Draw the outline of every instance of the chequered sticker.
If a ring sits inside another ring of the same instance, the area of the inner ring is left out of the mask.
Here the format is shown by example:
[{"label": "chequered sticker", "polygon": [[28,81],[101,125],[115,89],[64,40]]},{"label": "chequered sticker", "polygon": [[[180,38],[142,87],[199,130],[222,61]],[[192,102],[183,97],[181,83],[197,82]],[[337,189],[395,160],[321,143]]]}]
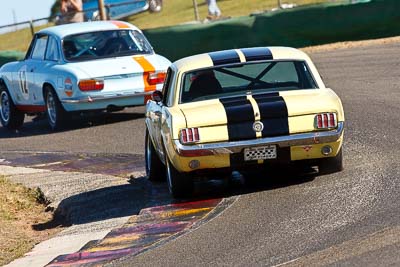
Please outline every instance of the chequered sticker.
[{"label": "chequered sticker", "polygon": [[276,158],[276,147],[274,146],[270,146],[266,147],[248,148],[244,150],[244,157],[246,161],[251,160],[255,160],[272,159]]}]

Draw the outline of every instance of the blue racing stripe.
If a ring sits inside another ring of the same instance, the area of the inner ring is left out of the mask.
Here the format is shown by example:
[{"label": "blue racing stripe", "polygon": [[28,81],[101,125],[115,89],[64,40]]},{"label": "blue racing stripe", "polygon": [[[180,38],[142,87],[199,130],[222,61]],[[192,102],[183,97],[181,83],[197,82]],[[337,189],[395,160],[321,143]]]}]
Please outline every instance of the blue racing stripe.
[{"label": "blue racing stripe", "polygon": [[278,94],[273,93],[269,94],[255,95],[253,97],[256,101],[258,105],[260,111],[261,121],[264,125],[264,128],[262,132],[262,137],[269,137],[285,135],[289,135],[288,110],[285,102],[283,98]]},{"label": "blue racing stripe", "polygon": [[213,52],[209,53],[209,55],[211,58],[213,62],[214,66],[221,65],[229,64],[240,63],[240,58],[238,54],[235,50],[227,50],[223,51]]},{"label": "blue racing stripe", "polygon": [[226,112],[229,141],[247,140],[256,138],[256,134],[253,128],[253,124],[255,120],[253,107],[251,103],[246,96],[238,96],[240,97],[225,98],[221,98],[220,101],[224,107]]},{"label": "blue racing stripe", "polygon": [[247,48],[241,49],[241,51],[244,55],[246,59],[246,61],[253,61],[268,60],[272,60],[273,58],[273,56],[270,50],[271,49],[269,49],[265,47],[257,47],[253,48]]}]

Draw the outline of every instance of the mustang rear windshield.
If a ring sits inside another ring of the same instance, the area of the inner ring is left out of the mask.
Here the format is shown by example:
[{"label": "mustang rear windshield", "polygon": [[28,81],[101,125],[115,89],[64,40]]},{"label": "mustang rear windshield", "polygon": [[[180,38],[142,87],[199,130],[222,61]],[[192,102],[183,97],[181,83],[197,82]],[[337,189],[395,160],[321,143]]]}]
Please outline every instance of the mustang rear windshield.
[{"label": "mustang rear windshield", "polygon": [[64,38],[62,43],[64,56],[67,61],[81,61],[92,60],[102,58],[124,56],[140,54],[149,54],[153,53],[153,49],[142,33],[132,30],[112,30],[108,31],[100,31],[78,34],[68,36]]},{"label": "mustang rear windshield", "polygon": [[216,67],[207,69],[198,70],[186,73],[183,78],[183,86],[181,94],[181,103],[218,98],[223,97],[252,93],[253,94],[276,91],[298,90],[303,89],[311,89],[318,88],[305,62],[303,61],[269,61],[267,62],[260,62],[229,66]]}]

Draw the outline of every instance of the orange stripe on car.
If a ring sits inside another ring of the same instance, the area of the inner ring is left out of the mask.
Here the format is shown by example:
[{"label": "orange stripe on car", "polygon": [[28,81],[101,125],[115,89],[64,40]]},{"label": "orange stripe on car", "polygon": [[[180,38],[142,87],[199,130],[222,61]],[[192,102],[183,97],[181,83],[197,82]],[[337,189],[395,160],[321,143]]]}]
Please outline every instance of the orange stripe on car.
[{"label": "orange stripe on car", "polygon": [[139,56],[133,58],[143,69],[143,77],[145,88],[144,92],[152,91],[156,90],[156,85],[150,85],[149,82],[149,75],[153,73],[155,73],[155,67],[143,56]]},{"label": "orange stripe on car", "polygon": [[129,25],[123,22],[119,21],[109,21],[116,26],[121,29],[128,28],[130,28]]},{"label": "orange stripe on car", "polygon": [[[156,90],[156,85],[150,85],[149,82],[149,76],[150,74],[155,72],[155,67],[143,56],[132,57],[143,69],[143,76],[144,88],[144,92],[148,92]],[[146,104],[148,100],[152,99],[151,98],[151,95],[145,95],[144,100],[144,104]]]}]

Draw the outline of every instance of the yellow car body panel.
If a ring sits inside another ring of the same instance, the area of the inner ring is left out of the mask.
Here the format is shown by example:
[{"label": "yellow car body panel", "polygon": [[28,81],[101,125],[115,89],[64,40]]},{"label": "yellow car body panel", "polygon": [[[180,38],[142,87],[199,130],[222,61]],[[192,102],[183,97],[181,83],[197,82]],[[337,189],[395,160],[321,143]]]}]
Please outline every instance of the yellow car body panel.
[{"label": "yellow car body panel", "polygon": [[183,157],[179,156],[175,153],[173,153],[173,158],[171,159],[172,163],[175,167],[177,169],[183,172],[190,172],[194,170],[189,167],[190,162],[193,160],[199,160],[200,165],[199,165],[198,169],[213,169],[226,168],[230,167],[230,159],[229,154],[224,154],[209,156],[204,156],[199,159],[199,157]]},{"label": "yellow car body panel", "polygon": [[198,102],[194,102],[180,105],[180,109],[184,112],[186,119],[188,128],[193,127],[200,127],[210,125],[227,125],[227,117],[222,104],[218,100],[212,99],[214,100],[210,100]]},{"label": "yellow car body panel", "polygon": [[292,91],[280,92],[280,94],[284,99],[287,105],[289,117],[307,114],[316,114],[326,112],[337,112],[338,117],[338,121],[345,121],[344,114],[342,104],[339,97],[331,89],[323,88],[311,90],[300,90]]},{"label": "yellow car body panel", "polygon": [[300,146],[295,146],[291,147],[291,159],[292,161],[303,160],[320,159],[322,154],[321,155],[321,151],[323,147],[328,145],[332,148],[332,152],[331,157],[336,156],[339,152],[341,148],[343,141],[343,134],[338,141],[334,142],[317,144]]},{"label": "yellow car body panel", "polygon": [[218,126],[203,127],[199,128],[199,134],[201,138],[201,143],[209,143],[218,142],[222,140],[227,140],[228,138],[228,131],[226,126],[222,125],[216,125]]}]

